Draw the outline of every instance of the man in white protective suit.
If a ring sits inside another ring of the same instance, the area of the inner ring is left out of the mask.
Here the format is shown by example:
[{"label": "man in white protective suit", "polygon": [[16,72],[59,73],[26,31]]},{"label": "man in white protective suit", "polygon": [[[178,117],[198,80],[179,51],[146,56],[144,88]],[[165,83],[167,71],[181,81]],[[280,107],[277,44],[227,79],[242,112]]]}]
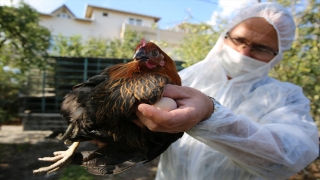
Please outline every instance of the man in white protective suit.
[{"label": "man in white protective suit", "polygon": [[286,179],[298,172],[314,160],[318,155],[318,130],[310,114],[310,103],[303,93],[302,88],[287,82],[281,82],[268,76],[268,71],[283,59],[283,51],[290,49],[295,33],[295,25],[292,15],[281,5],[274,3],[260,3],[240,10],[231,23],[229,28],[223,33],[205,59],[179,73],[182,79],[183,86],[167,85],[163,95],[172,98],[177,102],[178,108],[168,112],[161,111],[152,106],[145,104],[139,105],[137,113],[141,122],[151,130],[159,132],[186,132],[182,138],[171,145],[166,152],[161,155],[156,180],[205,180],[212,179],[221,180]]}]

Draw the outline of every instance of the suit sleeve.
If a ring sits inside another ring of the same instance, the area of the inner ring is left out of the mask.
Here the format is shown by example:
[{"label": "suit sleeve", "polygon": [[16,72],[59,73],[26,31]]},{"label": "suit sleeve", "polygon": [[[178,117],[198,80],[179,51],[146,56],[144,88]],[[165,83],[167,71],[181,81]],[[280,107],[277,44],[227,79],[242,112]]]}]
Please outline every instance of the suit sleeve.
[{"label": "suit sleeve", "polygon": [[293,94],[289,101],[286,102],[284,106],[280,106],[272,109],[257,120],[253,119],[241,114],[237,115],[226,107],[221,106],[219,110],[212,114],[210,118],[200,123],[186,133],[212,148],[219,151],[225,155],[237,165],[251,173],[267,179],[285,179],[303,169],[317,157],[319,152],[318,135],[317,127],[309,113],[309,101],[300,91]]}]

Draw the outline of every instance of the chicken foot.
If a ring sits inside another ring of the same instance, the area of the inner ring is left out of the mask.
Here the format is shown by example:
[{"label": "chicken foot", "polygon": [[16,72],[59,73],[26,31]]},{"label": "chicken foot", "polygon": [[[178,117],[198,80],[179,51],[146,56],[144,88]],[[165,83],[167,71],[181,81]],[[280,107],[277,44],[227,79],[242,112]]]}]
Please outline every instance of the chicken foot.
[{"label": "chicken foot", "polygon": [[54,157],[49,157],[39,158],[40,161],[56,162],[55,163],[51,165],[46,167],[42,167],[33,171],[34,174],[43,172],[47,172],[47,174],[51,173],[70,163],[74,154],[80,143],[81,142],[75,142],[65,151],[58,151],[53,153],[54,155]]}]

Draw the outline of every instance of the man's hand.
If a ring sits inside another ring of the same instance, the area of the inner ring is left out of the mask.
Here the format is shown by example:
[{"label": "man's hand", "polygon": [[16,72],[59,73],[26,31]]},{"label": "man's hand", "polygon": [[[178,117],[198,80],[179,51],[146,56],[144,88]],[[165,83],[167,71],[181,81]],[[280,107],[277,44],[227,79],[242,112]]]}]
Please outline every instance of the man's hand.
[{"label": "man's hand", "polygon": [[145,126],[152,131],[161,132],[175,133],[180,132],[186,132],[201,121],[209,118],[212,113],[213,109],[213,103],[211,99],[206,95],[199,91],[195,89],[188,87],[167,84],[165,88],[163,96],[165,97],[169,97],[175,100],[178,106],[178,108],[168,112],[160,110],[153,106],[146,104],[140,104],[136,113],[140,120],[139,122],[134,122],[141,125],[140,121],[144,126]]}]

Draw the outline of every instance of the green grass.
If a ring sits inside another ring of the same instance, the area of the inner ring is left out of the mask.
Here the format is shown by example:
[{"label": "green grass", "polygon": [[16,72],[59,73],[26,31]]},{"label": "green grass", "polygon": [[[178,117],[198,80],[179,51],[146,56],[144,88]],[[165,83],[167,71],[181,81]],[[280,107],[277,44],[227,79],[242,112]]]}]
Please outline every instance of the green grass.
[{"label": "green grass", "polygon": [[64,168],[63,169],[62,174],[60,176],[59,180],[93,180],[97,179],[96,176],[93,175],[87,172],[84,168],[85,167],[78,166],[74,166],[70,165],[72,166],[68,166]]}]

